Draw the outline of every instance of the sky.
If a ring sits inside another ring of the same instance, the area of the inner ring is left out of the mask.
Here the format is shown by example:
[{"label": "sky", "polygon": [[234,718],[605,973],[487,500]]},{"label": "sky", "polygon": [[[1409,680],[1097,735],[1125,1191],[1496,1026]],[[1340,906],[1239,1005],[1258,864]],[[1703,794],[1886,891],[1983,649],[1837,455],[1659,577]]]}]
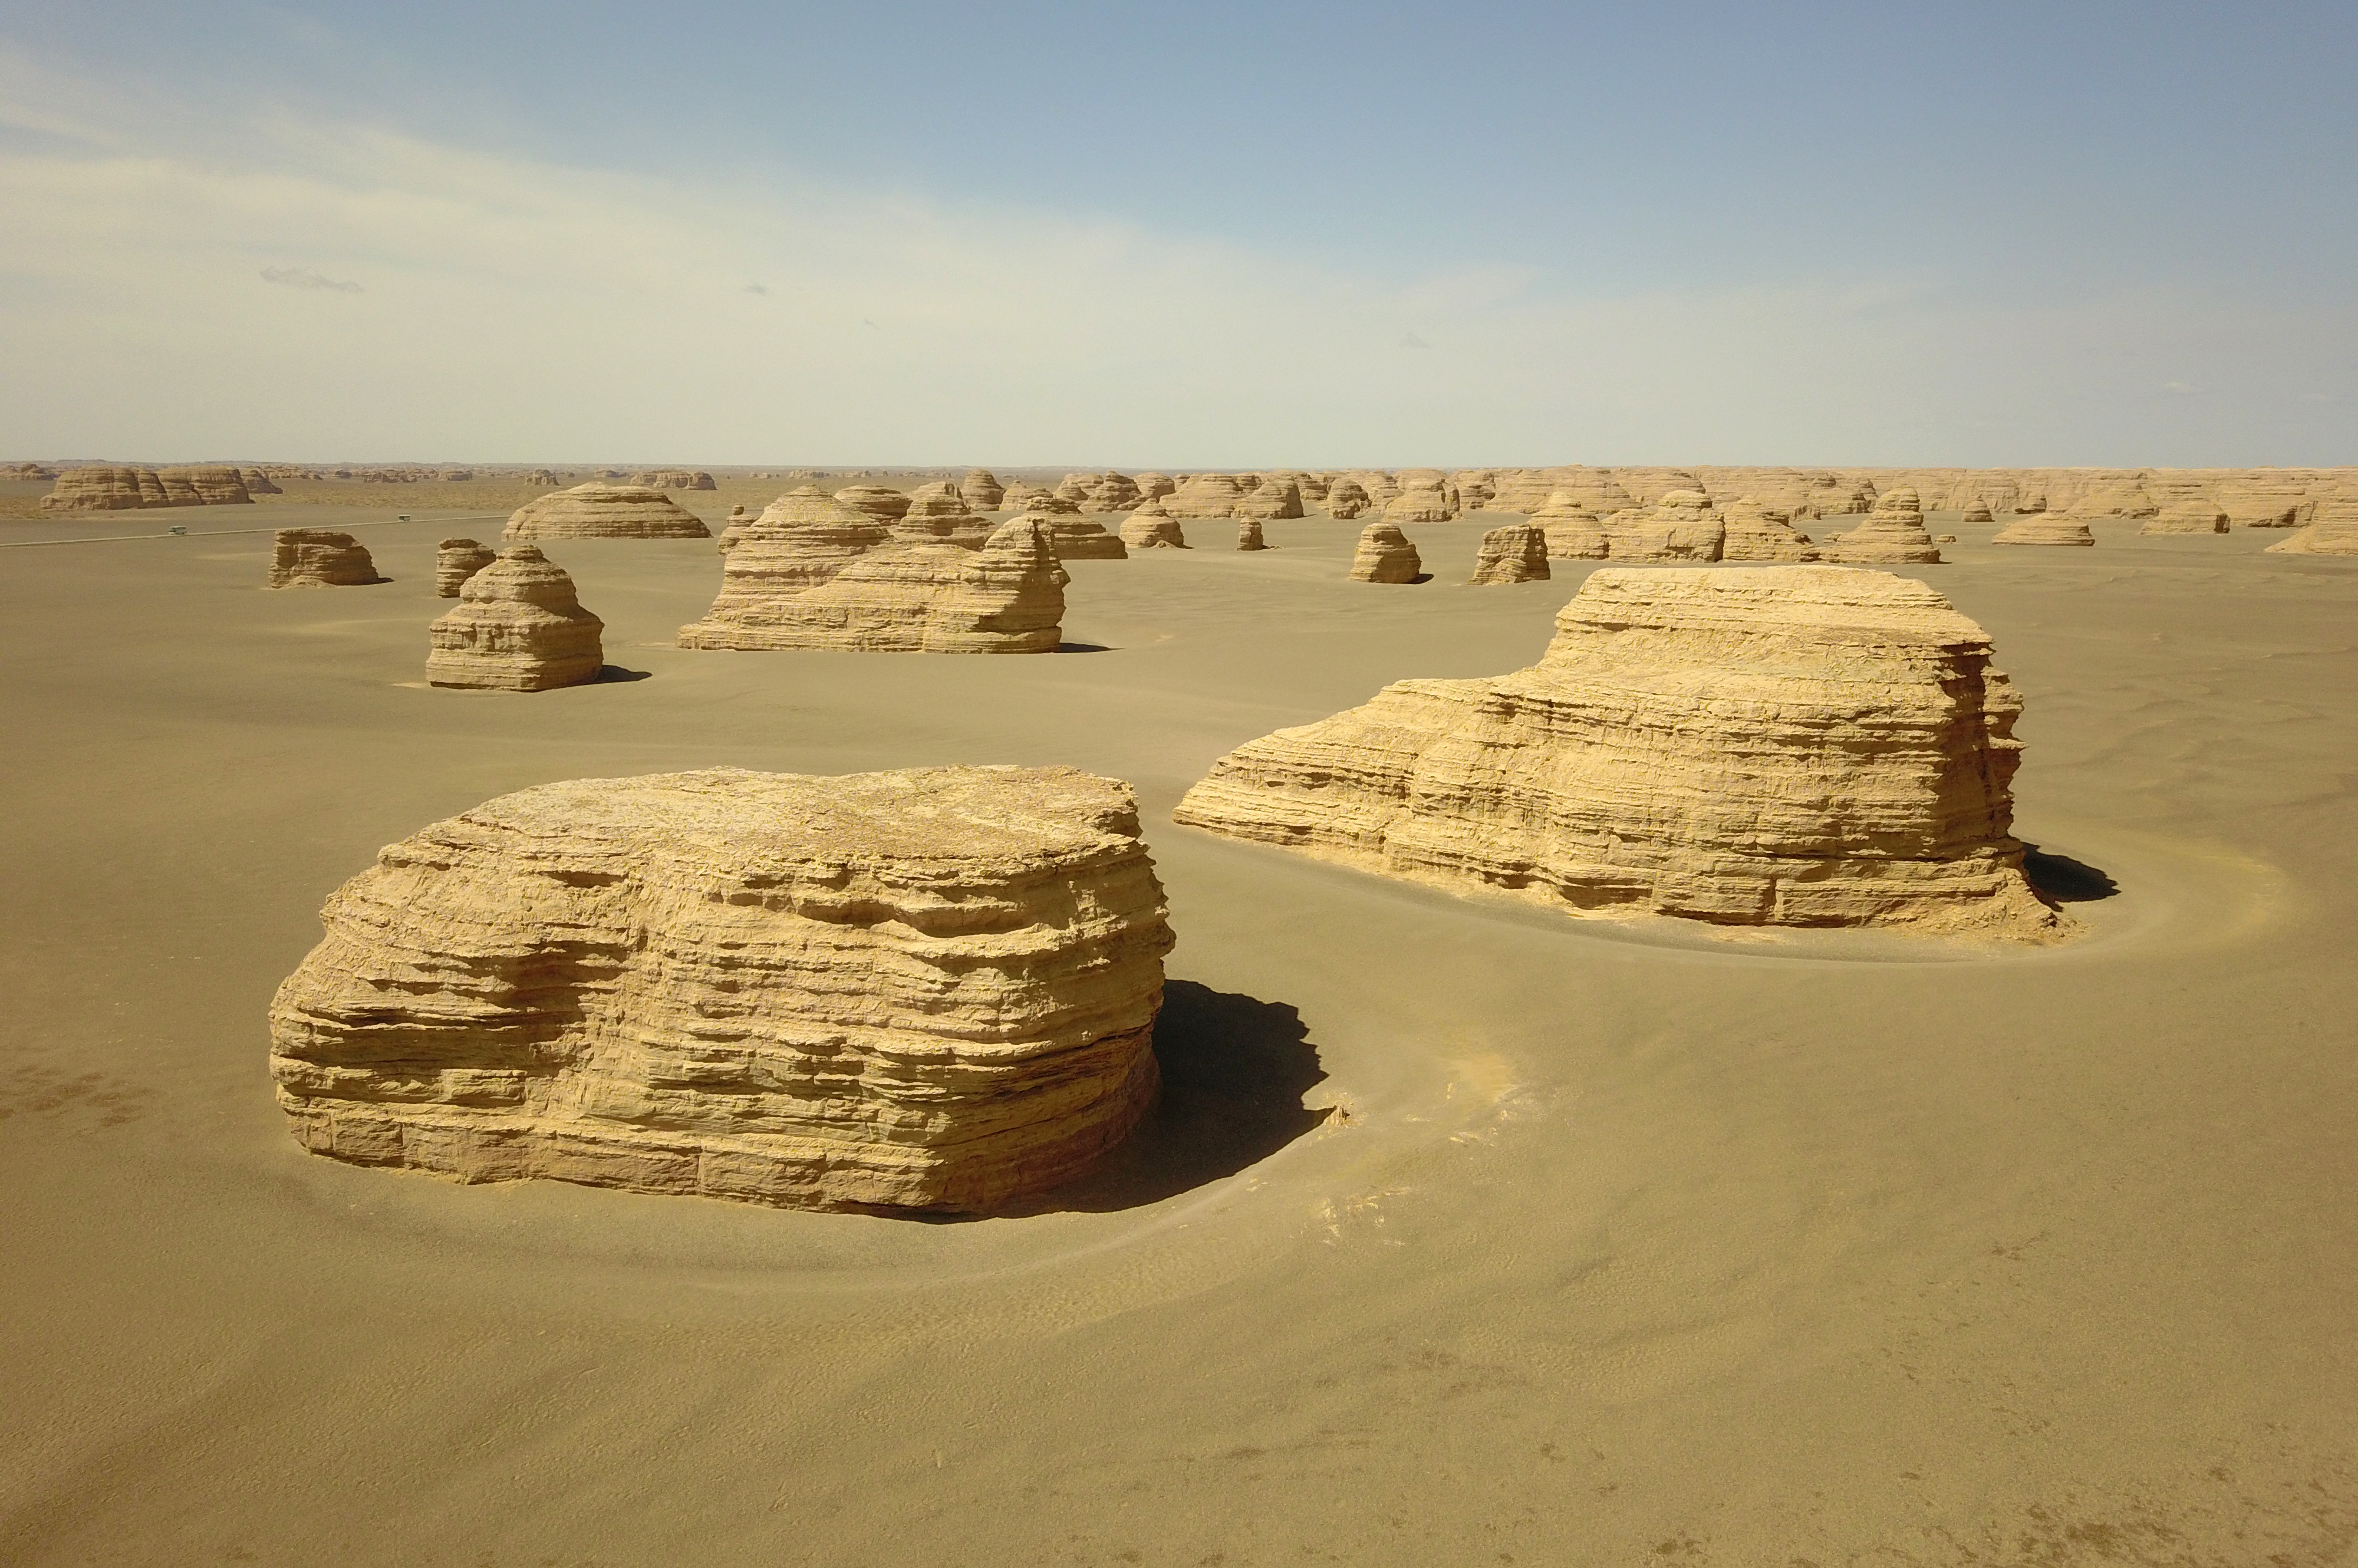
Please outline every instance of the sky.
[{"label": "sky", "polygon": [[2358,5],[2338,4],[1596,5],[507,4],[0,2],[0,458],[1205,467],[1605,463],[2310,465],[2358,460]]}]

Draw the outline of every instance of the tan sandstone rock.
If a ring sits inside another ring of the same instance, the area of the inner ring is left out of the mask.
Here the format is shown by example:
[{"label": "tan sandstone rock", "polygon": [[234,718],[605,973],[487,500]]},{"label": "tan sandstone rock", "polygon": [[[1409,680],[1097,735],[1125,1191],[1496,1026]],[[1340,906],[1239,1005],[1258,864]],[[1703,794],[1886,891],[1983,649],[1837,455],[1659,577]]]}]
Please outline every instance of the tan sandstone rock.
[{"label": "tan sandstone rock", "polygon": [[1040,524],[1060,560],[1103,559],[1125,559],[1128,552],[1121,536],[1109,531],[1093,517],[1062,513],[1044,507],[1026,513],[1022,519]]},{"label": "tan sandstone rock", "polygon": [[1422,571],[1420,555],[1397,524],[1379,521],[1362,530],[1347,580],[1379,583],[1412,583],[1418,580]]},{"label": "tan sandstone rock", "polygon": [[970,509],[959,487],[946,481],[920,486],[909,492],[907,511],[892,530],[895,538],[926,541],[942,540],[979,549],[995,529],[993,522]]},{"label": "tan sandstone rock", "polygon": [[1605,524],[1610,541],[1609,558],[1618,561],[1663,562],[1708,562],[1721,558],[1725,524],[1701,490],[1675,490],[1662,492],[1651,511],[1626,511],[1610,515]]},{"label": "tan sandstone rock", "polygon": [[972,469],[957,487],[970,506],[979,511],[988,512],[999,510],[1005,489],[990,471],[983,469]]},{"label": "tan sandstone rock", "polygon": [[1385,522],[1396,525],[1436,523],[1451,520],[1456,514],[1439,483],[1409,485],[1408,481],[1415,470],[1407,470],[1401,476],[1403,489],[1384,504],[1381,515]]},{"label": "tan sandstone rock", "polygon": [[2235,528],[2278,528],[2301,526],[2314,512],[2304,484],[2291,478],[2271,475],[2242,477],[2218,485],[2216,498]]},{"label": "tan sandstone rock", "polygon": [[1494,679],[1401,681],[1358,709],[1253,741],[1227,755],[1184,797],[1174,820],[1457,891],[1497,891],[1579,914],[1662,914],[1742,925],[1908,926],[2034,939],[2052,935],[2057,922],[2023,877],[2021,845],[2009,835],[2018,699],[1992,664],[1988,636],[1927,586],[1888,574],[1814,565],[1742,568],[1597,569],[1559,616],[1557,636],[1538,665]]},{"label": "tan sandstone rock", "polygon": [[2145,523],[2138,532],[2143,535],[2224,534],[2230,531],[2230,521],[2225,512],[2213,503],[2199,500],[2180,500],[2162,508],[2158,514]]},{"label": "tan sandstone rock", "polygon": [[703,521],[656,488],[592,481],[534,498],[513,514],[503,530],[503,543],[571,537],[702,538],[712,536]]},{"label": "tan sandstone rock", "polygon": [[2265,553],[2278,554],[2351,557],[2358,555],[2358,508],[2336,508],[2285,539],[2267,546]]},{"label": "tan sandstone rock", "polygon": [[817,777],[729,769],[547,784],[499,797],[394,844],[327,902],[324,938],[280,988],[271,1008],[272,1074],[297,1141],[319,1154],[481,1182],[533,1177],[797,1207],[981,1210],[1074,1176],[1135,1126],[1158,1087],[1151,1041],[1172,934],[1128,785],[1064,768],[969,767]]},{"label": "tan sandstone rock", "polygon": [[1354,520],[1369,511],[1373,503],[1368,492],[1357,481],[1348,477],[1339,477],[1331,481],[1324,501],[1324,507],[1328,515],[1338,521]]},{"label": "tan sandstone rock", "polygon": [[[44,511],[66,513],[141,509],[152,503],[141,483],[143,470],[130,466],[93,466],[64,470],[57,476],[52,491],[40,498],[39,506]],[[162,504],[160,487],[152,504]],[[146,475],[152,484],[154,475]]]},{"label": "tan sandstone rock", "polygon": [[493,550],[468,537],[441,540],[438,546],[436,569],[436,592],[438,597],[456,598],[467,579],[492,562],[497,555]]},{"label": "tan sandstone rock", "polygon": [[537,546],[525,543],[510,546],[460,587],[459,603],[431,624],[427,682],[437,687],[535,691],[583,684],[595,680],[602,666],[601,621],[580,605],[570,576],[546,557]]},{"label": "tan sandstone rock", "polygon": [[265,585],[269,589],[371,585],[390,580],[378,574],[368,551],[350,534],[330,530],[299,528],[276,531],[274,535],[274,555]]},{"label": "tan sandstone rock", "polygon": [[[2042,513],[2020,515],[1993,535],[1991,544],[2011,546],[2093,546],[2096,542],[2085,518],[2072,514]],[[2128,515],[2125,514],[2110,514],[2106,515]]]},{"label": "tan sandstone rock", "polygon": [[1303,501],[1298,481],[1289,476],[1268,475],[1256,489],[1238,499],[1229,514],[1238,519],[1253,519],[1260,521],[1298,519],[1304,515]]},{"label": "tan sandstone rock", "polygon": [[1610,555],[1610,539],[1599,517],[1583,504],[1577,492],[1568,489],[1552,492],[1531,515],[1531,521],[1543,530],[1548,554],[1553,558],[1604,559]]},{"label": "tan sandstone rock", "polygon": [[1809,562],[1820,559],[1820,553],[1808,535],[1794,529],[1786,512],[1765,505],[1749,496],[1739,496],[1723,509],[1724,533],[1719,559],[1728,562]]},{"label": "tan sandstone rock", "polygon": [[898,521],[909,511],[910,498],[904,492],[882,485],[855,485],[836,492],[834,498],[838,503],[867,514],[888,524]]},{"label": "tan sandstone rock", "polygon": [[1847,532],[1833,535],[1822,547],[1823,557],[1829,562],[1873,564],[1938,564],[1942,561],[1941,552],[1923,524],[1918,492],[1903,486],[1880,495],[1864,521]]},{"label": "tan sandstone rock", "polygon": [[1158,502],[1150,502],[1139,507],[1120,526],[1120,538],[1129,548],[1188,548],[1179,519],[1172,518]]},{"label": "tan sandstone rock", "polygon": [[1238,520],[1237,550],[1247,552],[1265,551],[1274,548],[1265,541],[1262,523],[1259,519],[1248,517]]},{"label": "tan sandstone rock", "polygon": [[1192,475],[1163,501],[1169,514],[1184,519],[1217,519],[1232,517],[1238,502],[1249,492],[1238,475],[1221,473]]},{"label": "tan sandstone rock", "polygon": [[1547,536],[1543,526],[1527,523],[1504,525],[1487,531],[1479,546],[1471,585],[1509,584],[1551,579]]},{"label": "tan sandstone rock", "polygon": [[1170,477],[1158,472],[1149,471],[1134,476],[1133,481],[1137,486],[1142,501],[1154,501],[1169,496],[1175,492],[1176,484]]},{"label": "tan sandstone rock", "polygon": [[[766,629],[780,624],[785,601],[831,579],[850,563],[886,545],[894,533],[872,515],[841,504],[814,485],[779,496],[742,530],[734,540],[723,535],[724,561],[722,585],[704,621],[680,633],[682,647],[757,647],[779,645],[760,640]],[[705,640],[689,639],[701,628]]]}]

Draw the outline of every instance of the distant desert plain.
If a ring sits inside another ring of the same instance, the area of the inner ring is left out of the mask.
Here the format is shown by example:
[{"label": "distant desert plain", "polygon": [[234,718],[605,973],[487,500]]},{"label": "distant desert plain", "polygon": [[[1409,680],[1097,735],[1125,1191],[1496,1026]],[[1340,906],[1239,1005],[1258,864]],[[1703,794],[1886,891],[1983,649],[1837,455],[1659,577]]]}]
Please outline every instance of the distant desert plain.
[{"label": "distant desert plain", "polygon": [[[2358,1547],[2358,557],[2268,549],[2358,516],[2358,472],[2013,470],[1978,513],[1965,470],[1439,470],[1412,582],[1347,581],[1361,536],[1412,484],[1339,521],[1320,475],[1241,552],[1238,521],[1168,506],[1190,546],[1068,560],[1057,653],[1030,657],[681,646],[724,580],[712,538],[541,537],[603,631],[599,678],[538,692],[428,685],[439,540],[497,542],[510,514],[565,485],[644,478],[717,535],[798,487],[916,489],[968,471],[858,470],[441,471],[260,465],[250,503],[137,504],[44,510],[58,464],[0,481],[7,941],[0,945],[0,1561],[11,1564],[674,1565],[1885,1564],[2341,1564]],[[386,846],[504,794],[554,783],[729,767],[819,775],[984,763],[1071,767],[1129,784],[1175,937],[1152,1044],[1163,1090],[1137,1130],[1075,1178],[976,1213],[827,1212],[533,1179],[469,1184],[307,1152],[273,1093],[272,997],[321,939],[321,906]],[[1494,677],[1534,665],[1586,579],[1621,557],[1551,557],[1545,580],[1469,584],[1487,530],[1525,521],[1576,480],[1592,524],[1758,497],[1821,545],[1909,489],[1942,559],[1883,565],[1979,625],[2021,703],[2012,818],[2052,940],[1574,914],[1391,877],[1173,822],[1183,795],[1239,746],[1362,705],[1398,679]],[[386,581],[266,592],[278,529],[349,532]],[[1993,544],[2028,517],[2093,547]],[[1078,513],[1119,530],[1137,491]],[[996,470],[1052,495],[1065,470]]]}]

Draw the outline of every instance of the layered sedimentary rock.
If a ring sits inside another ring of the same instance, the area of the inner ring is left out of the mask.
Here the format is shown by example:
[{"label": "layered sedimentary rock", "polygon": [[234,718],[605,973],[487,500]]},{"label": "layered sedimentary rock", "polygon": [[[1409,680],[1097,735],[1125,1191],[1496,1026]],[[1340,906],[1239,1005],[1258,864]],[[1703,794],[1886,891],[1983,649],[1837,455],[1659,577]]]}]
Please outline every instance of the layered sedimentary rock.
[{"label": "layered sedimentary rock", "polygon": [[1149,503],[1136,509],[1120,527],[1120,539],[1130,548],[1188,548],[1179,520],[1174,518],[1157,503]]},{"label": "layered sedimentary rock", "polygon": [[431,624],[427,673],[429,683],[437,687],[535,691],[589,683],[602,668],[601,620],[579,605],[570,576],[546,557],[537,546],[524,542],[506,547],[489,564],[468,578],[458,591],[459,603]]},{"label": "layered sedimentary rock", "polygon": [[1185,519],[1216,519],[1231,517],[1238,502],[1249,492],[1237,475],[1217,473],[1194,475],[1179,485],[1163,503],[1171,515]]},{"label": "layered sedimentary rock", "polygon": [[1134,476],[1133,481],[1137,486],[1142,501],[1153,501],[1171,495],[1176,490],[1176,484],[1170,477],[1158,472],[1149,471]]},{"label": "layered sedimentary rock", "polygon": [[981,1210],[1076,1174],[1136,1125],[1158,1087],[1151,1038],[1172,934],[1128,785],[1066,769],[943,768],[821,778],[730,769],[548,784],[499,797],[393,845],[327,902],[324,939],[281,986],[271,1008],[272,1072],[296,1138],[310,1151],[356,1162],[418,1168],[471,1182],[535,1177],[800,1207]]},{"label": "layered sedimentary rock", "polygon": [[977,510],[986,512],[998,510],[1005,489],[990,471],[983,469],[969,470],[957,487],[968,503]]},{"label": "layered sedimentary rock", "polygon": [[1124,559],[1128,553],[1122,538],[1092,517],[1036,511],[1024,514],[1024,518],[1041,524],[1059,560],[1104,559]]},{"label": "layered sedimentary rock", "polygon": [[[2139,485],[2133,483],[2098,485],[2072,503],[2069,510],[2078,518],[2145,518],[2156,515],[2159,508]],[[2052,543],[2054,540],[2023,540],[2004,542]]]},{"label": "layered sedimentary rock", "polygon": [[1397,524],[1379,521],[1362,530],[1347,579],[1379,583],[1409,583],[1416,581],[1422,573],[1420,555]]},{"label": "layered sedimentary rock", "polygon": [[[64,470],[57,476],[52,491],[40,498],[39,506],[47,512],[74,512],[140,509],[151,503],[141,485],[142,470],[125,466],[95,466]],[[157,489],[155,504],[162,503],[160,488]]]},{"label": "layered sedimentary rock", "polygon": [[497,553],[480,543],[470,538],[449,538],[438,542],[437,552],[436,573],[436,592],[438,597],[456,598],[467,579],[492,562]]},{"label": "layered sedimentary rock", "polygon": [[1877,497],[1873,509],[1858,525],[1826,541],[1821,551],[1824,559],[1831,562],[1874,564],[1938,564],[1942,557],[1922,522],[1918,492],[1902,487]]},{"label": "layered sedimentary rock", "polygon": [[1272,548],[1265,541],[1262,523],[1257,519],[1249,517],[1238,520],[1237,549],[1248,552],[1264,551]]},{"label": "layered sedimentary rock", "polygon": [[1021,513],[1033,510],[1055,499],[1053,492],[1039,486],[1028,484],[1019,481],[1006,488],[998,510]]},{"label": "layered sedimentary rock", "polygon": [[[724,596],[731,574],[743,577],[749,590],[762,584],[797,589],[825,579],[848,561],[884,543],[893,531],[872,515],[841,504],[816,485],[806,485],[776,497],[757,517],[744,517],[734,512],[718,544],[732,562],[724,571]],[[741,562],[735,559],[739,551],[754,541],[762,547]]]},{"label": "layered sedimentary rock", "polygon": [[1618,561],[1679,562],[1714,562],[1721,557],[1725,522],[1699,490],[1676,490],[1663,492],[1651,511],[1627,511],[1612,514],[1604,523],[1610,543],[1609,558]]},{"label": "layered sedimentary rock", "polygon": [[710,473],[698,470],[647,470],[633,476],[631,482],[635,485],[665,490],[682,490],[706,492],[716,490],[716,484]]},{"label": "layered sedimentary rock", "polygon": [[2327,556],[2358,556],[2358,509],[2337,508],[2285,539],[2267,546],[2266,553]]},{"label": "layered sedimentary rock", "polygon": [[1484,509],[1491,503],[1497,494],[1497,476],[1495,470],[1464,470],[1451,475],[1444,488],[1459,514]]},{"label": "layered sedimentary rock", "polygon": [[1262,521],[1298,519],[1304,515],[1301,492],[1297,481],[1286,476],[1263,476],[1262,482],[1251,492],[1240,497],[1231,509],[1230,515],[1238,519],[1253,519]]},{"label": "layered sedimentary rock", "polygon": [[2095,539],[2083,517],[2069,514],[2041,513],[2020,515],[1993,535],[1991,542],[1996,545],[2067,546],[2093,546]]},{"label": "layered sedimentary rock", "polygon": [[1470,583],[1477,585],[1506,584],[1549,579],[1552,575],[1548,563],[1548,540],[1543,526],[1526,524],[1502,525],[1487,531],[1479,546],[1476,563]]},{"label": "layered sedimentary rock", "polygon": [[2230,531],[2230,521],[2226,514],[2213,503],[2198,500],[2182,500],[2163,507],[2157,515],[2147,521],[2139,530],[2141,535],[2223,534]]},{"label": "layered sedimentary rock", "polygon": [[1995,519],[1991,507],[1976,499],[1960,510],[1960,523],[1974,524],[1985,524],[1993,523]]},{"label": "layered sedimentary rock", "polygon": [[1402,476],[1403,487],[1398,494],[1384,503],[1381,515],[1386,522],[1396,525],[1444,522],[1454,518],[1456,514],[1444,492],[1437,486],[1408,485],[1409,473]]},{"label": "layered sedimentary rock", "polygon": [[2235,528],[2270,528],[2300,526],[2313,512],[2305,486],[2288,478],[2250,478],[2221,483],[2215,496]]},{"label": "layered sedimentary rock", "polygon": [[277,530],[274,535],[274,556],[265,586],[271,589],[370,585],[389,580],[377,574],[369,552],[350,534],[327,529],[297,529]]},{"label": "layered sedimentary rock", "polygon": [[993,531],[996,524],[970,509],[959,487],[943,481],[921,486],[908,493],[908,509],[891,532],[897,538],[925,541],[943,540],[979,549]]},{"label": "layered sedimentary rock", "polygon": [[834,497],[838,503],[866,514],[887,524],[899,521],[910,508],[910,498],[904,492],[882,485],[854,485],[836,492]]},{"label": "layered sedimentary rock", "polygon": [[1598,568],[1558,617],[1558,633],[1541,664],[1500,678],[1397,682],[1362,708],[1253,741],[1227,755],[1183,798],[1174,820],[1444,887],[1502,892],[1577,914],[1662,914],[1742,925],[1909,926],[2036,938],[2053,933],[2056,918],[2028,887],[2010,827],[2018,700],[1992,664],[1988,636],[1927,586],[1888,574],[1815,565],[1742,568]]},{"label": "layered sedimentary rock", "polygon": [[242,468],[237,470],[240,481],[250,497],[267,494],[283,494],[283,491],[267,473],[257,468]]},{"label": "layered sedimentary rock", "polygon": [[1025,515],[1001,524],[979,550],[946,543],[894,542],[848,563],[825,581],[796,592],[774,591],[761,599],[724,593],[705,620],[680,630],[679,646],[705,650],[822,649],[855,652],[981,653],[1050,653],[1059,646],[1065,578],[1044,520]]},{"label": "layered sedimentary rock", "polygon": [[711,533],[700,518],[671,500],[663,491],[652,487],[592,481],[535,498],[513,513],[503,531],[502,540],[508,543],[553,538],[594,537],[662,538],[708,538]]},{"label": "layered sedimentary rock", "polygon": [[1728,562],[1808,562],[1819,559],[1821,555],[1808,535],[1795,529],[1785,512],[1767,506],[1747,495],[1735,499],[1721,512],[1724,532],[1719,559]]},{"label": "layered sedimentary rock", "polygon": [[1610,555],[1610,541],[1600,519],[1582,504],[1575,492],[1563,490],[1552,492],[1531,515],[1531,521],[1543,530],[1548,554],[1554,558],[1603,559]]},{"label": "layered sedimentary rock", "polygon": [[1144,499],[1136,483],[1127,475],[1111,472],[1068,474],[1056,492],[1059,497],[1073,502],[1079,512],[1100,514],[1130,512]]},{"label": "layered sedimentary rock", "polygon": [[1328,515],[1337,520],[1355,520],[1369,510],[1373,503],[1368,492],[1357,481],[1347,477],[1335,479],[1330,484],[1324,501],[1324,507]]}]

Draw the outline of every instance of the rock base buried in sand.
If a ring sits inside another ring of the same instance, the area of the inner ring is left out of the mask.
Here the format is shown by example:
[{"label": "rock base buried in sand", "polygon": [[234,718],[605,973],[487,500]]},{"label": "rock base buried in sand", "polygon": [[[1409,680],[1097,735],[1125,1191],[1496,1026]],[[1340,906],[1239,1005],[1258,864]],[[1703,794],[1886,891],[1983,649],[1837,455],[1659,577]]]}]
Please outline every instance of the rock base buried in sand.
[{"label": "rock base buried in sand", "polygon": [[271,1009],[272,1073],[297,1140],[310,1151],[355,1162],[417,1168],[474,1183],[534,1177],[798,1207],[979,1210],[1072,1177],[1133,1128],[1158,1083],[1150,1041],[1173,935],[1127,785],[1065,768],[969,767],[817,777],[725,770],[553,784],[499,797],[391,846],[327,902],[324,938],[280,988]]},{"label": "rock base buried in sand", "polygon": [[2086,521],[2080,516],[2051,512],[2021,515],[1993,535],[1991,544],[2011,546],[2092,546],[2096,543]]},{"label": "rock base buried in sand", "polygon": [[274,535],[274,556],[265,584],[270,589],[371,585],[390,580],[376,573],[369,552],[350,534],[322,529],[278,529]]},{"label": "rock base buried in sand", "polygon": [[1538,665],[1494,679],[1401,681],[1361,708],[1252,741],[1224,757],[1183,799],[1174,820],[1457,891],[1497,891],[1579,914],[1670,915],[1734,925],[1896,926],[2040,940],[2055,935],[2058,918],[2029,889],[2010,823],[2018,699],[1992,663],[1988,636],[1928,586],[1887,574],[1812,565],[1735,568],[1598,568],[1558,617],[1556,638]]},{"label": "rock base buried in sand", "polygon": [[447,687],[539,691],[594,681],[602,667],[601,621],[579,605],[571,578],[532,544],[512,546],[465,580],[459,592],[460,603],[432,623],[427,673],[430,685]]},{"label": "rock base buried in sand", "polygon": [[655,487],[592,481],[537,497],[513,513],[501,535],[504,543],[567,537],[705,538],[712,536],[703,521]]},{"label": "rock base buried in sand", "polygon": [[1476,585],[1506,584],[1551,579],[1546,535],[1542,527],[1526,524],[1505,525],[1487,531],[1478,549],[1476,565],[1470,582]]},{"label": "rock base buried in sand", "polygon": [[[2230,520],[2223,510],[2209,502],[2188,500],[2174,503],[2164,507],[2139,528],[2140,535],[2225,534],[2230,531]],[[2283,548],[2281,545],[2270,548]]]},{"label": "rock base buried in sand", "polygon": [[438,597],[454,598],[458,596],[464,582],[495,558],[495,551],[471,539],[453,538],[440,541],[437,548],[436,591]]},{"label": "rock base buried in sand", "polygon": [[[683,648],[711,650],[814,649],[883,653],[1054,653],[1060,644],[1065,575],[1060,567],[1044,519],[1022,517],[1003,523],[979,551],[948,542],[888,544],[852,559],[814,586],[771,584],[763,593],[727,587],[705,620],[681,629],[677,641]],[[728,557],[732,571],[762,546],[750,540]]]},{"label": "rock base buried in sand", "polygon": [[2293,555],[2358,557],[2358,515],[2338,514],[2322,518],[2288,537],[2267,546],[2264,553]]},{"label": "rock base buried in sand", "polygon": [[1422,561],[1415,547],[1395,524],[1379,522],[1363,529],[1347,579],[1377,583],[1414,583],[1422,575]]}]

